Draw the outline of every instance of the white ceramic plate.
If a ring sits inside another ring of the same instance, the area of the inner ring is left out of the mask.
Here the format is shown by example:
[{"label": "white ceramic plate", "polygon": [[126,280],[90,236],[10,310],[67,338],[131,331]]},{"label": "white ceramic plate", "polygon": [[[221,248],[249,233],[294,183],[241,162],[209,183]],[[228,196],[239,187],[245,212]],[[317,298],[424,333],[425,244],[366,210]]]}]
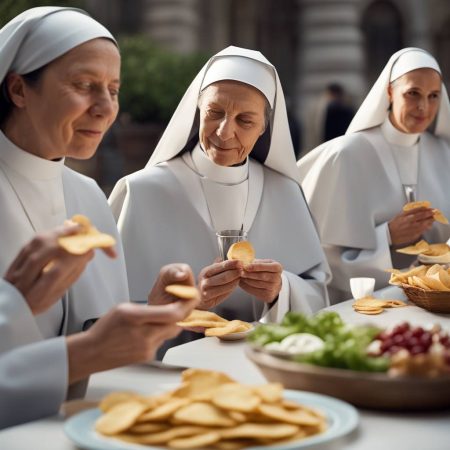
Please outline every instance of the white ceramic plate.
[{"label": "white ceramic plate", "polygon": [[[275,446],[264,446],[250,447],[246,450],[293,450],[309,448],[314,445],[327,442],[345,435],[357,427],[359,420],[358,413],[354,407],[347,403],[337,399],[319,394],[297,391],[285,390],[285,398],[319,409],[325,413],[328,421],[328,428],[324,433],[296,442]],[[64,429],[67,436],[77,445],[85,449],[94,450],[157,450],[164,449],[164,447],[147,446],[128,443],[111,438],[104,437],[95,432],[94,427],[95,422],[101,413],[99,409],[89,409],[72,417],[65,422]]]},{"label": "white ceramic plate", "polygon": [[254,330],[254,326],[252,325],[253,326],[249,329],[245,331],[232,333],[225,335],[221,336],[217,336],[220,340],[225,341],[234,341],[241,340],[245,339],[248,335],[248,334]]}]

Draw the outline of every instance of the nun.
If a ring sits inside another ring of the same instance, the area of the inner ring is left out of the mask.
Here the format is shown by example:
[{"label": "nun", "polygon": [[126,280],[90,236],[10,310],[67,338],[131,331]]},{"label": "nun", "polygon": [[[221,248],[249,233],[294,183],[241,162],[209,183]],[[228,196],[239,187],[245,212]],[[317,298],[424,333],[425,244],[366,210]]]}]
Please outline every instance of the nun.
[{"label": "nun", "polygon": [[[2,208],[0,219],[1,250],[0,255],[0,273],[5,275],[0,282],[0,401],[1,405],[0,428],[55,413],[64,399],[83,396],[89,374],[151,358],[161,342],[180,332],[175,324],[195,307],[196,299],[182,305],[164,292],[165,285],[176,282],[194,285],[194,279],[189,267],[181,264],[163,267],[150,295],[159,306],[150,307],[125,303],[129,298],[124,260],[116,225],[105,197],[94,181],[64,166],[64,157],[84,159],[93,156],[104,134],[117,117],[120,76],[120,56],[116,41],[106,29],[81,10],[69,8],[39,7],[24,12],[0,29],[0,204]],[[75,213],[86,215],[98,229],[117,237],[117,248],[86,256],[84,263],[62,280],[61,264],[54,264],[48,269],[44,249],[58,249],[55,236],[46,239],[43,232],[61,224]]]},{"label": "nun", "polygon": [[299,172],[306,197],[317,225],[323,246],[332,270],[333,278],[328,289],[332,303],[350,298],[349,277],[372,277],[376,279],[375,289],[387,286],[389,275],[384,269],[408,267],[415,257],[400,254],[395,250],[423,239],[431,243],[446,242],[450,236],[450,226],[434,221],[432,208],[418,208],[405,212],[401,209],[408,202],[423,200],[430,201],[433,208],[437,208],[450,217],[450,179],[448,175],[450,168],[450,105],[438,63],[432,55],[420,48],[404,48],[393,55],[359,109],[345,134],[316,148],[298,162]]},{"label": "nun", "polygon": [[[157,267],[171,260],[188,263],[198,276],[201,293],[200,308],[213,311],[228,319],[279,321],[287,311],[315,312],[327,305],[326,283],[329,276],[329,270],[312,220],[301,190],[288,124],[285,101],[278,75],[274,67],[260,52],[236,47],[228,47],[211,58],[191,83],[145,168],[120,180],[114,189],[109,200],[122,237],[132,300],[142,299],[157,274]],[[216,261],[220,255],[216,234],[224,230],[242,230],[254,247],[257,259],[247,266],[236,260]],[[183,335],[176,342],[193,339],[192,335]]]}]

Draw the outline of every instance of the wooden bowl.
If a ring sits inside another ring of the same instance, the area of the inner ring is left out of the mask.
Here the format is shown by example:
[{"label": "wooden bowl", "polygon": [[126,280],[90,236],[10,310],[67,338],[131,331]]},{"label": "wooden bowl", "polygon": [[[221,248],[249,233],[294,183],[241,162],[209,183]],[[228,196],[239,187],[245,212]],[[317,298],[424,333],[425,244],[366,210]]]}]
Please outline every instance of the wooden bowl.
[{"label": "wooden bowl", "polygon": [[450,291],[444,291],[426,290],[418,287],[402,284],[401,286],[409,300],[416,305],[432,312],[450,314]]},{"label": "wooden bowl", "polygon": [[270,381],[282,383],[285,388],[309,391],[328,395],[341,399],[359,407],[381,410],[400,411],[409,411],[440,410],[450,408],[450,375],[433,378],[411,377],[403,377],[393,378],[381,373],[362,372],[342,369],[328,368],[299,363],[273,356],[258,348],[247,346],[246,351],[247,357],[255,363],[264,376]]}]

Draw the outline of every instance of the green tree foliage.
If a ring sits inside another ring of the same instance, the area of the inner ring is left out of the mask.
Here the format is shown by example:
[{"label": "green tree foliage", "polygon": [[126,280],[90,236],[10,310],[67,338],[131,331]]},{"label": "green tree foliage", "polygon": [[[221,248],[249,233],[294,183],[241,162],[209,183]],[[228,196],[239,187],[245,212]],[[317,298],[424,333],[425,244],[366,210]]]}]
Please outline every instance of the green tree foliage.
[{"label": "green tree foliage", "polygon": [[199,54],[182,55],[162,49],[154,45],[147,36],[138,35],[134,36],[125,36],[119,39],[122,58],[120,105],[122,113],[128,114],[133,121],[140,122],[148,121],[161,122],[167,122],[170,118],[185,91],[195,76],[207,60],[207,56]]},{"label": "green tree foliage", "polygon": [[22,12],[30,8],[40,6],[66,6],[84,8],[84,0],[46,0],[2,0],[0,3],[0,28],[13,18]]}]

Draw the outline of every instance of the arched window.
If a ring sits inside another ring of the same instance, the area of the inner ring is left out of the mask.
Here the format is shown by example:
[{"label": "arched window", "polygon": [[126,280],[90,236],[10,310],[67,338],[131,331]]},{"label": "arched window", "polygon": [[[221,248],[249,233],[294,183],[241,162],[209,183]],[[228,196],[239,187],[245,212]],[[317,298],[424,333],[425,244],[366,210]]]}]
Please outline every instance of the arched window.
[{"label": "arched window", "polygon": [[392,54],[403,47],[403,28],[402,19],[398,10],[391,1],[383,0],[378,0],[371,3],[362,15],[361,25],[364,38],[366,61],[366,74],[369,85],[372,85],[378,76]]}]

